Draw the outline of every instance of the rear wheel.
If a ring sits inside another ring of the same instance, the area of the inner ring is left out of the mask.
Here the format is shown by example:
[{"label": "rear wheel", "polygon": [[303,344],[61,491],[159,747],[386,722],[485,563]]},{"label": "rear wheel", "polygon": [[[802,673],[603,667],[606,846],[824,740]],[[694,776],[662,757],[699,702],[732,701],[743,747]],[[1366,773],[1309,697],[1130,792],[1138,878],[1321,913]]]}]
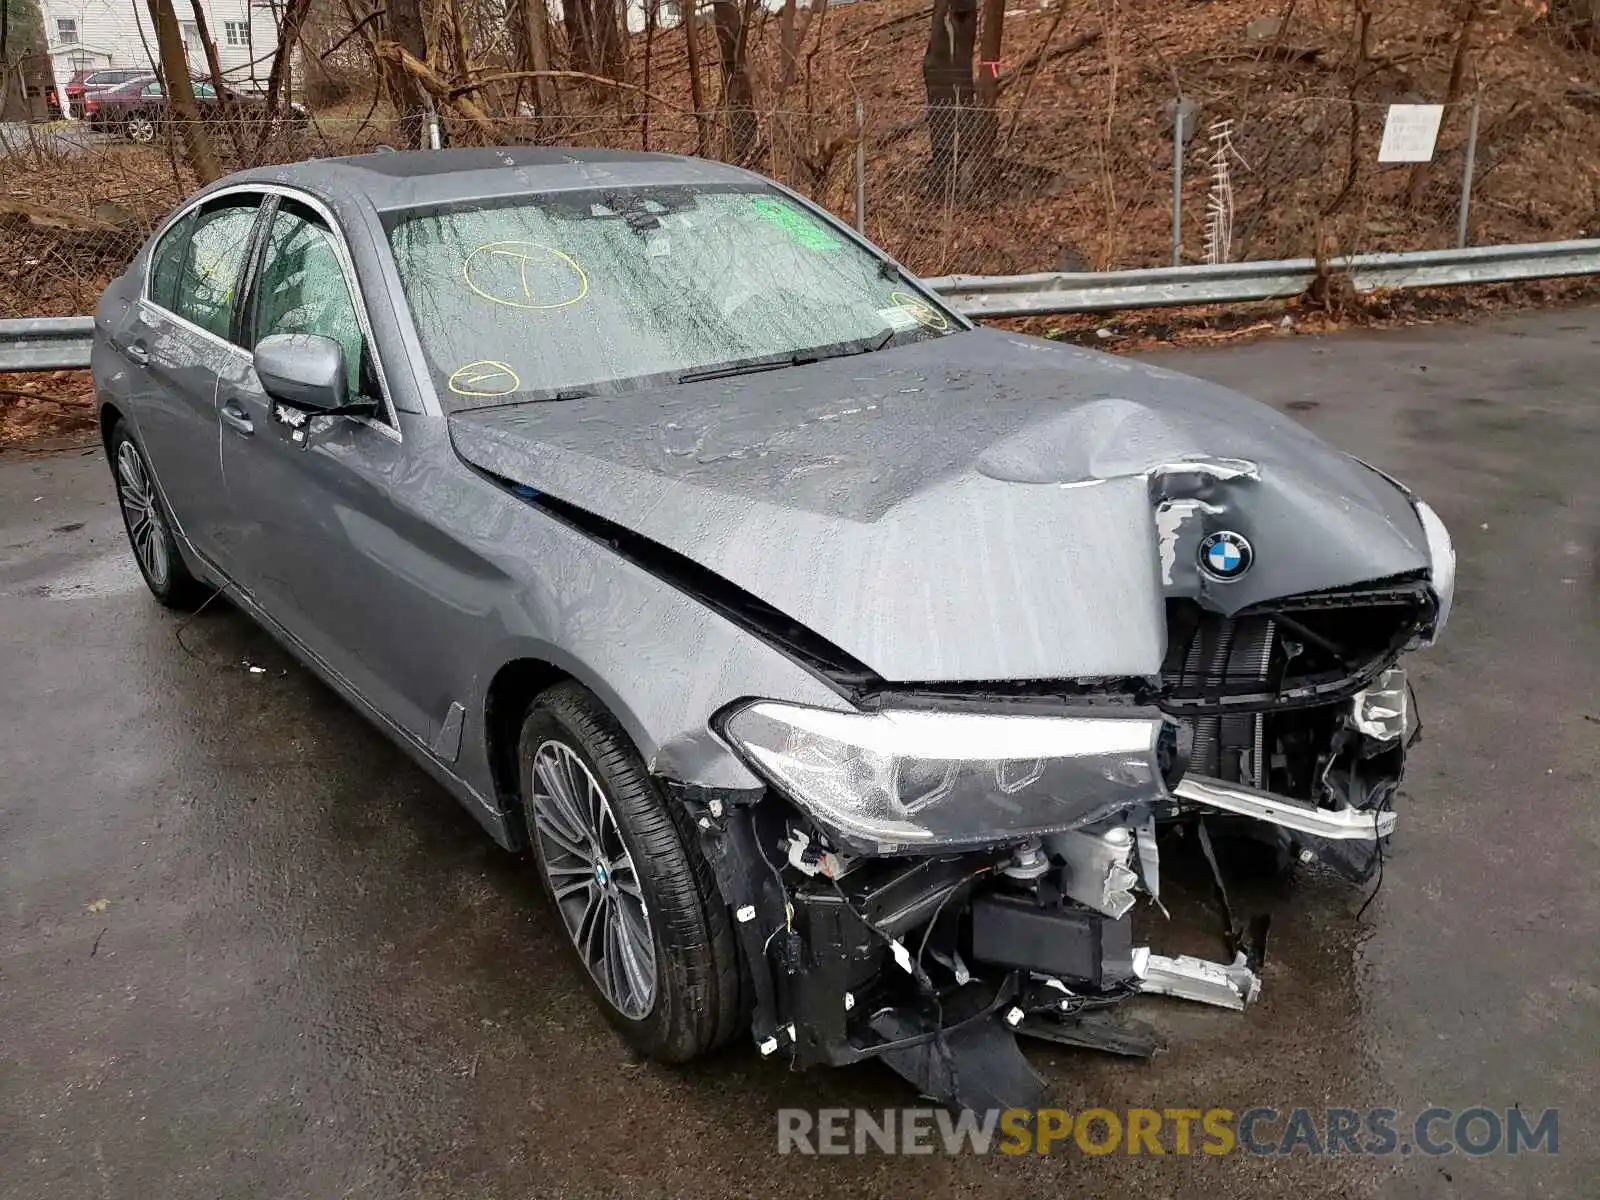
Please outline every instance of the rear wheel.
[{"label": "rear wheel", "polygon": [[712,1050],[735,1033],[741,1018],[739,962],[728,915],[685,816],[658,790],[622,728],[589,691],[570,681],[541,694],[525,718],[519,745],[519,792],[535,863],[605,1014],[636,1050],[659,1061],[680,1062]]},{"label": "rear wheel", "polygon": [[152,594],[165,607],[190,611],[204,601],[207,590],[189,571],[180,554],[153,475],[144,456],[124,422],[117,421],[107,442],[125,528],[140,570]]},{"label": "rear wheel", "polygon": [[128,118],[124,126],[124,132],[129,139],[141,145],[149,144],[154,141],[156,129],[154,120],[150,116],[140,113],[136,113]]}]

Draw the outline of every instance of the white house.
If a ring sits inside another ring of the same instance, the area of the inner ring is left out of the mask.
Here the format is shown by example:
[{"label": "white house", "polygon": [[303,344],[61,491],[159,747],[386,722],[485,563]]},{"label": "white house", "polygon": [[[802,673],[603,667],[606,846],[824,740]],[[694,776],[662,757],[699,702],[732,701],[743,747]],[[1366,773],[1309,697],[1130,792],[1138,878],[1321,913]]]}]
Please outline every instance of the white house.
[{"label": "white house", "polygon": [[[39,0],[47,46],[58,96],[65,97],[65,86],[76,71],[100,68],[149,68],[158,57],[157,41],[145,0]],[[200,0],[210,35],[215,42],[225,81],[242,92],[264,89],[277,45],[277,26],[270,0]],[[190,0],[174,0],[194,77],[207,78],[209,69]]]}]

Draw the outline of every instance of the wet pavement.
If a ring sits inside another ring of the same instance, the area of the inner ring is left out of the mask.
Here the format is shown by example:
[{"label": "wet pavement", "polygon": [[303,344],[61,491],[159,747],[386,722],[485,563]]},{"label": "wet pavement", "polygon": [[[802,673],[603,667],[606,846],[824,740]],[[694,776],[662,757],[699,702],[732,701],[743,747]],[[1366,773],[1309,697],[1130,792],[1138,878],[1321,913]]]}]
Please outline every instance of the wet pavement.
[{"label": "wet pavement", "polygon": [[[1600,309],[1454,328],[1275,342],[1161,360],[1249,390],[1419,489],[1451,525],[1462,558],[1457,607],[1445,644],[1409,660],[1426,724],[1381,893],[1360,918],[1361,894],[1321,877],[1298,878],[1269,896],[1277,912],[1261,1004],[1242,1015],[1165,1001],[1140,1004],[1171,1044],[1151,1065],[1050,1048],[1030,1052],[1065,1108],[1313,1106],[1560,1108],[1558,1156],[1310,1158],[1131,1156],[781,1158],[775,1154],[778,1107],[888,1107],[916,1100],[881,1066],[793,1075],[741,1044],[688,1069],[634,1062],[594,1010],[528,864],[495,848],[463,809],[240,614],[219,604],[185,622],[151,602],[131,562],[98,452],[0,463],[0,1197],[854,1195],[1459,1196],[1591,1196],[1600,1171],[1595,1102],[1600,1063],[1600,802]],[[1186,895],[1201,919],[1152,936],[1198,953],[1218,954],[1195,880]]]}]

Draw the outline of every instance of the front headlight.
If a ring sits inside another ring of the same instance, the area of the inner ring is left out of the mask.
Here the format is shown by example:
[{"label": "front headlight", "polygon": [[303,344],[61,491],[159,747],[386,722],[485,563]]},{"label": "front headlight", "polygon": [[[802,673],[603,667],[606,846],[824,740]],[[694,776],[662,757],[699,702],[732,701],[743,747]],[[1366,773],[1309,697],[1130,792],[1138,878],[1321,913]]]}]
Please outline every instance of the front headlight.
[{"label": "front headlight", "polygon": [[1431,565],[1430,573],[1431,583],[1438,605],[1438,613],[1430,643],[1436,640],[1446,623],[1453,601],[1456,571],[1456,558],[1451,538],[1441,518],[1427,503],[1419,499],[1414,499],[1415,509],[1425,534]]},{"label": "front headlight", "polygon": [[925,852],[985,845],[1065,830],[1134,804],[1166,796],[1157,754],[1163,723],[1161,716],[1075,716],[979,714],[909,710],[841,712],[759,700],[733,712],[723,724],[726,735],[764,777],[844,842],[879,853]]}]

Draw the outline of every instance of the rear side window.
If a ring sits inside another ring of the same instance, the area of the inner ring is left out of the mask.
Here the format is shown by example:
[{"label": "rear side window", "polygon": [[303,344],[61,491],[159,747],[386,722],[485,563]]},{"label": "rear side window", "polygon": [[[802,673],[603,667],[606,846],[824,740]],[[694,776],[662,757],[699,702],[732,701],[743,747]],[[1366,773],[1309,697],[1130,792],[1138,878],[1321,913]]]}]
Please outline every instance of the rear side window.
[{"label": "rear side window", "polygon": [[258,210],[258,198],[229,197],[214,207],[203,207],[194,221],[176,287],[172,311],[201,328],[226,340],[239,294],[240,277]]},{"label": "rear side window", "polygon": [[168,310],[174,310],[178,284],[194,221],[194,214],[189,214],[173,224],[157,244],[151,256],[148,294],[151,301]]}]

